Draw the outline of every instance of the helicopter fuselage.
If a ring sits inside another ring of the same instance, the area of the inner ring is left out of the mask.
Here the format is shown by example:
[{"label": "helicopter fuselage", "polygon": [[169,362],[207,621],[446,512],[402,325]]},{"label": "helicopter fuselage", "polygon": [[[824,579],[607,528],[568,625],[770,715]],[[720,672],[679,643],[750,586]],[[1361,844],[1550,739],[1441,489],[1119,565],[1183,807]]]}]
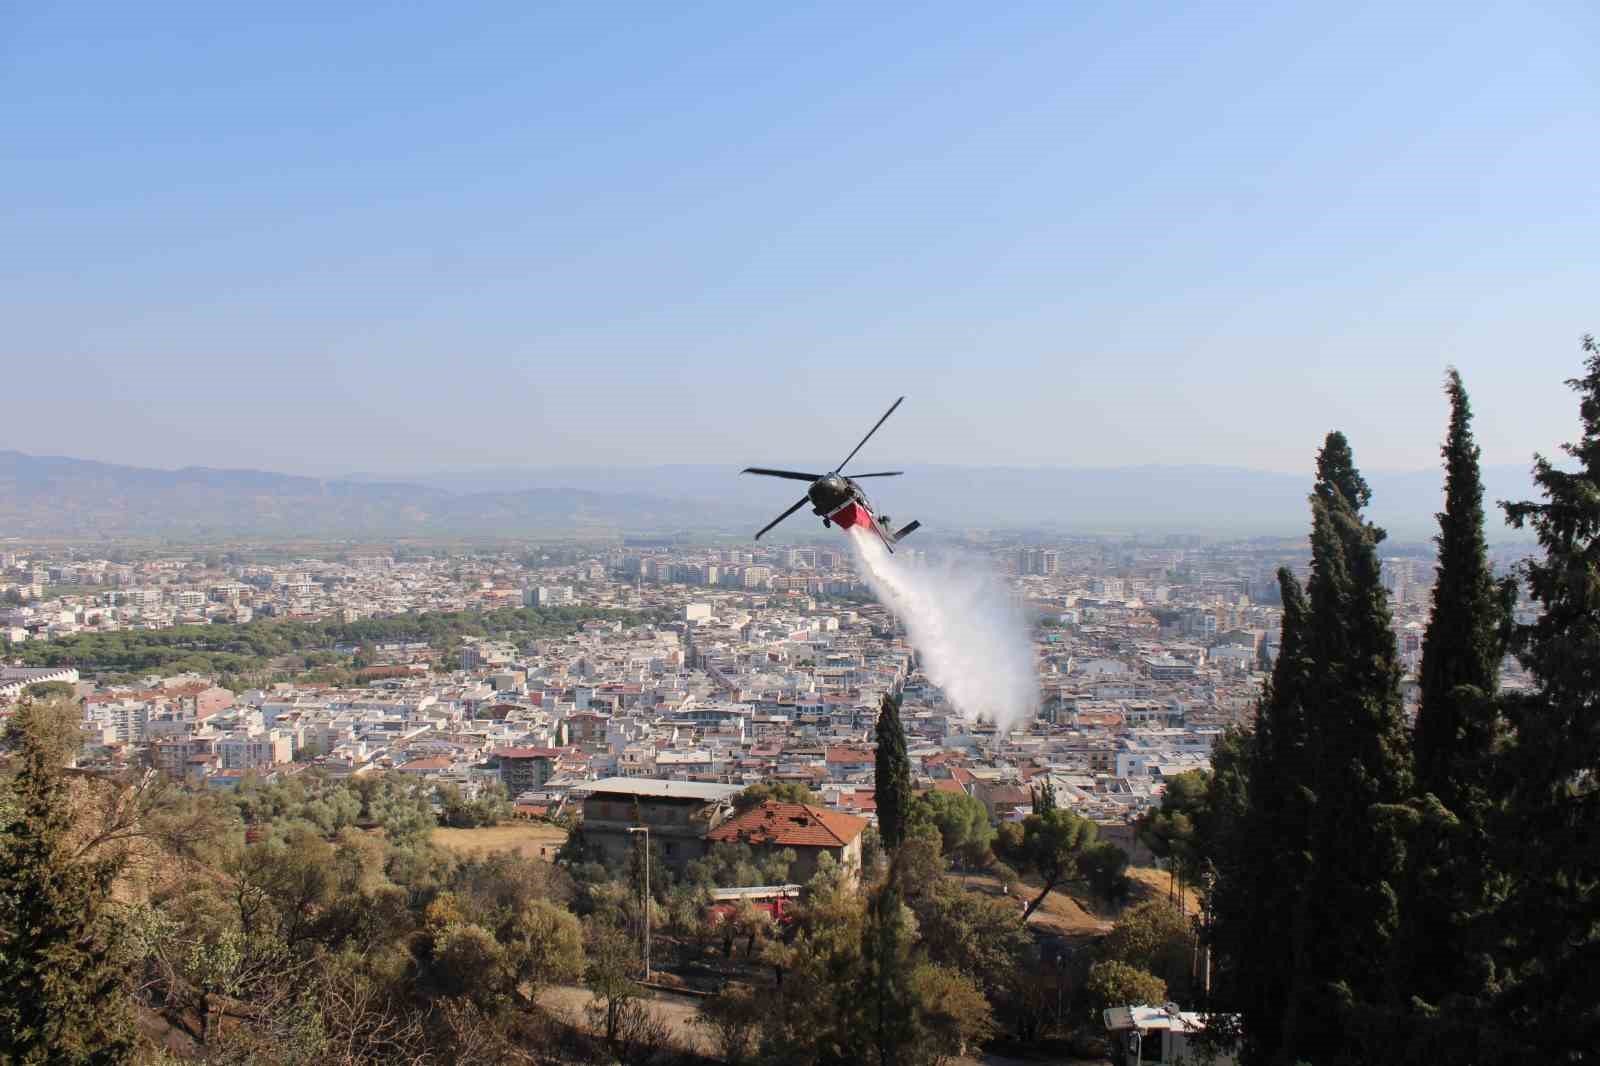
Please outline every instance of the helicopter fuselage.
[{"label": "helicopter fuselage", "polygon": [[814,514],[821,516],[833,524],[846,529],[856,525],[872,525],[876,520],[870,502],[861,487],[850,478],[836,475],[818,479],[808,490],[808,497],[812,505]]}]

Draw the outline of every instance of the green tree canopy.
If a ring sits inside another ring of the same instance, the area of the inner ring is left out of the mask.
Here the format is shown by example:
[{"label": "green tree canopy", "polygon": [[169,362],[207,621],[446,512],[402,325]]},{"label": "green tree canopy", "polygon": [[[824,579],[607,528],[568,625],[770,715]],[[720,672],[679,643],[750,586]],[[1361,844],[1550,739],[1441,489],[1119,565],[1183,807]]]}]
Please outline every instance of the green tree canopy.
[{"label": "green tree canopy", "polygon": [[1575,469],[1564,469],[1537,455],[1533,474],[1543,499],[1510,504],[1504,509],[1513,526],[1533,529],[1542,554],[1526,563],[1522,572],[1530,596],[1540,609],[1537,619],[1515,631],[1516,654],[1538,683],[1533,695],[1506,704],[1515,743],[1509,757],[1510,803],[1500,848],[1508,870],[1514,871],[1509,898],[1499,919],[1511,932],[1505,952],[1506,971],[1494,1011],[1507,1031],[1520,1035],[1523,1061],[1544,1061],[1600,1046],[1600,988],[1592,978],[1600,952],[1600,854],[1595,835],[1600,816],[1600,684],[1593,665],[1600,661],[1600,390],[1600,346],[1592,336],[1583,338],[1584,374],[1567,382],[1579,396],[1580,439],[1563,447]]},{"label": "green tree canopy", "polygon": [[1118,905],[1127,899],[1131,891],[1131,885],[1126,872],[1129,865],[1129,856],[1121,847],[1108,840],[1100,840],[1085,848],[1078,861],[1079,868],[1094,896],[1107,904]]},{"label": "green tree canopy", "polygon": [[911,805],[910,819],[913,824],[930,824],[939,832],[943,854],[962,857],[970,862],[976,862],[988,851],[994,838],[994,830],[990,823],[988,813],[982,802],[969,795],[935,790],[921,794]]},{"label": "green tree canopy", "polygon": [[1317,460],[1318,478],[1312,494],[1312,560],[1308,596],[1306,713],[1303,720],[1309,778],[1296,784],[1310,786],[1310,879],[1294,902],[1291,941],[1295,946],[1283,1043],[1285,1052],[1317,1062],[1351,1054],[1352,1003],[1377,1004],[1387,996],[1386,966],[1397,925],[1403,830],[1385,811],[1395,810],[1410,795],[1411,763],[1399,692],[1401,670],[1377,550],[1385,532],[1365,520],[1361,510],[1372,497],[1342,433],[1330,433]]},{"label": "green tree canopy", "polygon": [[1097,1015],[1108,1007],[1138,1005],[1161,1005],[1166,1002],[1167,990],[1165,983],[1158,977],[1131,965],[1113,960],[1104,960],[1091,965],[1088,974],[1087,993]]},{"label": "green tree canopy", "polygon": [[744,812],[759,806],[769,800],[788,803],[817,804],[821,802],[821,797],[800,782],[777,781],[752,784],[734,796],[733,803],[736,812]]},{"label": "green tree canopy", "polygon": [[133,1036],[115,948],[116,935],[110,893],[125,861],[118,851],[85,852],[75,834],[73,800],[63,769],[76,747],[76,709],[70,702],[23,700],[4,735],[17,763],[15,774],[7,784],[9,815],[0,826],[0,990],[0,1061],[21,1063],[113,1064],[131,1060]]},{"label": "green tree canopy", "polygon": [[1094,843],[1097,831],[1094,823],[1064,808],[1050,808],[1041,813],[1030,814],[1023,820],[1021,842],[1012,849],[1009,845],[1000,857],[1023,869],[1036,873],[1043,883],[1042,889],[1028,904],[1023,914],[1025,922],[1054,888],[1079,877],[1078,862],[1084,851]]},{"label": "green tree canopy", "polygon": [[877,740],[875,754],[875,796],[880,836],[886,849],[893,854],[903,842],[908,826],[911,796],[911,772],[906,750],[905,738],[899,715],[900,701],[886,693],[881,703],[876,730]]},{"label": "green tree canopy", "polygon": [[1195,959],[1195,931],[1189,920],[1175,906],[1164,900],[1152,900],[1136,906],[1120,917],[1100,946],[1103,957],[1150,973],[1162,979],[1170,994],[1186,999],[1190,995]]}]

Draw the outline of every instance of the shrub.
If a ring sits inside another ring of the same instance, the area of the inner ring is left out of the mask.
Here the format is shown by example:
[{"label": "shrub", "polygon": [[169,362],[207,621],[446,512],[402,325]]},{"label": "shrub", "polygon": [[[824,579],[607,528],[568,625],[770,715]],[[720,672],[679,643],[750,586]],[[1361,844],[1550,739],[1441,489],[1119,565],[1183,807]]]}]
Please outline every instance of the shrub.
[{"label": "shrub", "polygon": [[1089,970],[1087,991],[1097,1015],[1107,1007],[1133,1005],[1159,1005],[1165,1002],[1167,993],[1166,983],[1156,976],[1128,964],[1112,960],[1104,960],[1093,965]]}]

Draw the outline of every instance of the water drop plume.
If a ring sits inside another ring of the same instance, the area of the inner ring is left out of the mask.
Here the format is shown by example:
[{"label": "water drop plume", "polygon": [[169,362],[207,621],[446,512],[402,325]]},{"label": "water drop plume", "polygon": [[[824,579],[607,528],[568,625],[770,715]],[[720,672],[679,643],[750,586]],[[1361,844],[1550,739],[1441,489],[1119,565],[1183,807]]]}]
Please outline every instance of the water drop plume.
[{"label": "water drop plume", "polygon": [[1038,688],[1033,645],[1022,613],[998,578],[976,561],[947,560],[939,566],[913,567],[889,552],[873,533],[858,528],[849,530],[860,572],[876,597],[900,619],[929,679],[941,688],[952,705],[967,719],[987,718],[1003,732],[1035,714]]}]

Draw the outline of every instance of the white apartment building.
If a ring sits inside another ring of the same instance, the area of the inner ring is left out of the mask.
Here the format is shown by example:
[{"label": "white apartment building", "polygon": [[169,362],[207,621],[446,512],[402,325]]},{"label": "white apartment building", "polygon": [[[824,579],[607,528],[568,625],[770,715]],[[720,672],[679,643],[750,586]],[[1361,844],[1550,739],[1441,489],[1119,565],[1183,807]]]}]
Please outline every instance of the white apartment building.
[{"label": "white apartment building", "polygon": [[1035,575],[1047,576],[1056,574],[1058,570],[1058,554],[1054,549],[1024,548],[1019,550],[1017,558],[1017,573],[1022,576]]},{"label": "white apartment building", "polygon": [[84,710],[84,722],[102,734],[104,738],[130,743],[146,740],[146,726],[153,709],[151,701],[133,700],[118,700],[103,702],[86,703]]},{"label": "white apartment building", "polygon": [[571,606],[575,601],[573,588],[564,586],[538,586],[526,590],[524,594],[524,605],[534,607],[548,607]]},{"label": "white apartment building", "polygon": [[261,769],[293,761],[293,739],[287,732],[274,729],[258,732],[228,734],[217,742],[216,750],[221,762],[221,768],[227,770],[244,770]]}]

